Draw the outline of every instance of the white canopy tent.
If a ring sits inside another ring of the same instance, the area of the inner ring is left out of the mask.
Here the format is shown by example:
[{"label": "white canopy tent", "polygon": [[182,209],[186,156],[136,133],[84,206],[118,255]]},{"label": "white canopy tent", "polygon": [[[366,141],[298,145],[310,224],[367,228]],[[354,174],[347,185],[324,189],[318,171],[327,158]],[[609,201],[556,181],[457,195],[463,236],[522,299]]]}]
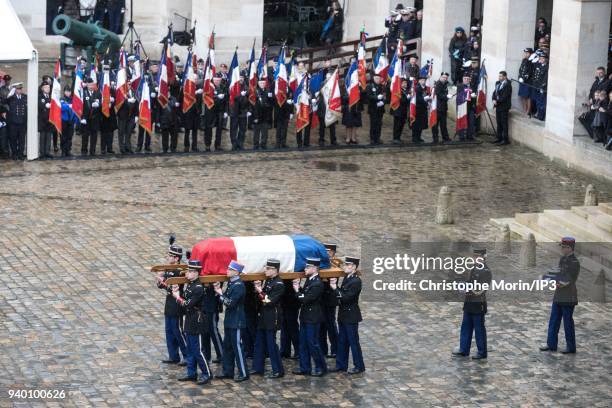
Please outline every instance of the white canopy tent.
[{"label": "white canopy tent", "polygon": [[27,73],[28,116],[27,131],[27,160],[33,160],[39,157],[38,115],[38,54],[11,4],[9,0],[0,0],[0,38],[4,39],[0,45],[0,61],[5,62],[27,62],[28,66]]}]

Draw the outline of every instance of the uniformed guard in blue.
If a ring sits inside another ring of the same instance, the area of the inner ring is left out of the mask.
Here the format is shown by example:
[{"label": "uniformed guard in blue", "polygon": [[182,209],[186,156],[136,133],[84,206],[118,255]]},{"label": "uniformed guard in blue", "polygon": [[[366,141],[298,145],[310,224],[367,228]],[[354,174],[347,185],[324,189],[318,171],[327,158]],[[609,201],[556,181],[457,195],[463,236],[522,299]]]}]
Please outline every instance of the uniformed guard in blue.
[{"label": "uniformed guard in blue", "polygon": [[[338,317],[338,326],[339,330],[337,356],[336,357],[336,368],[332,371],[344,371],[350,374],[358,374],[365,371],[365,367],[361,348],[359,340],[358,326],[362,319],[359,304],[359,298],[362,287],[362,283],[360,278],[357,274],[357,269],[359,265],[359,258],[346,256],[344,264],[344,269],[346,276],[343,280],[342,285],[338,287],[336,278],[330,279],[330,286],[336,295],[339,302]],[[349,350],[352,355],[354,367],[348,370]]]},{"label": "uniformed guard in blue", "polygon": [[[215,292],[219,295],[219,299],[225,307],[224,328],[225,334],[223,344],[223,374],[217,378],[233,378],[237,383],[248,379],[248,371],[243,348],[241,342],[241,333],[246,326],[246,321],[244,309],[245,287],[239,276],[245,267],[235,261],[231,261],[226,273],[229,278],[227,289],[223,292],[219,283],[215,283]],[[238,369],[239,375],[234,378],[235,365]]]},{"label": "uniformed guard in blue", "polygon": [[[335,292],[330,288],[330,284],[327,279],[323,279],[324,291],[322,304],[324,320],[321,326],[319,339],[322,352],[329,358],[335,358],[337,353],[338,333],[338,329],[336,321],[337,298]],[[324,243],[327,252],[330,260],[333,266],[339,266],[337,261],[342,262],[336,258],[337,244],[331,243]],[[329,338],[329,347],[328,345]]]},{"label": "uniformed guard in blue", "polygon": [[200,261],[194,260],[190,260],[188,264],[188,268],[186,272],[187,283],[184,290],[184,297],[181,297],[178,288],[173,289],[173,295],[185,312],[185,331],[187,339],[187,376],[179,379],[179,381],[197,381],[197,366],[202,372],[201,379],[197,383],[202,385],[209,382],[211,375],[207,362],[202,352],[201,341],[201,333],[206,330],[208,326],[206,322],[207,318],[202,307],[203,295],[204,290],[202,285],[199,280],[199,274],[202,268]]},{"label": "uniformed guard in blue", "polygon": [[[466,293],[463,309],[463,318],[460,331],[460,346],[453,351],[453,355],[458,356],[469,356],[473,332],[475,335],[478,353],[471,358],[476,360],[487,358],[487,337],[485,323],[485,315],[487,311],[486,290],[474,290]],[[486,254],[486,249],[474,249],[475,258],[477,263],[475,267],[470,270],[467,279],[468,282],[474,282],[491,284],[491,272],[487,265],[485,260]],[[481,269],[478,265],[482,265]]]},{"label": "uniformed guard in blue", "polygon": [[[302,375],[322,376],[327,372],[327,367],[324,356],[321,350],[319,342],[319,332],[321,323],[324,319],[322,310],[321,301],[324,287],[319,277],[320,258],[307,258],[305,270],[306,280],[304,286],[300,289],[300,279],[293,280],[293,287],[297,298],[301,305],[300,310],[299,368],[293,370],[293,374]],[[315,364],[315,370],[311,372],[311,357]]]},{"label": "uniformed guard in blue", "polygon": [[266,355],[269,356],[272,369],[272,373],[267,378],[279,378],[284,376],[284,371],[278,346],[276,342],[276,333],[280,329],[282,320],[282,312],[281,301],[284,291],[284,285],[279,276],[280,265],[280,261],[275,259],[268,259],[264,272],[266,277],[265,283],[262,288],[261,281],[255,281],[254,286],[258,296],[257,315],[257,330],[252,369],[251,374],[263,375],[264,371],[264,364]]},{"label": "uniformed guard in blue", "polygon": [[[187,363],[181,363],[181,359],[179,353],[179,349],[183,357],[183,361],[187,359],[186,339],[182,329],[182,321],[183,317],[180,307],[173,296],[173,289],[165,284],[168,278],[180,276],[181,271],[178,269],[158,273],[157,287],[166,291],[166,297],[164,311],[166,340],[169,358],[166,360],[162,360],[162,363],[169,364],[179,364],[184,365]],[[183,250],[180,246],[174,244],[174,236],[171,236],[168,252],[167,262],[172,265],[179,264],[182,258]],[[183,285],[179,285],[179,294],[183,296]]]},{"label": "uniformed guard in blue", "polygon": [[[205,313],[209,317],[208,322],[208,329],[202,336],[202,340],[203,352],[207,360],[210,362],[218,363],[222,361],[223,350],[223,341],[220,333],[218,327],[219,312],[222,311],[222,304],[218,301],[218,297],[215,292],[213,284],[204,284],[204,294],[203,305]],[[216,356],[216,360],[212,360],[211,342],[214,348]]]},{"label": "uniformed guard in blue", "polygon": [[574,237],[563,237],[560,244],[562,255],[559,262],[559,272],[555,278],[556,282],[556,288],[553,300],[548,328],[547,344],[539,348],[542,351],[556,351],[558,344],[558,334],[562,320],[563,320],[566,343],[566,349],[560,352],[567,354],[572,354],[576,352],[575,328],[573,318],[574,307],[578,304],[576,284],[580,270],[580,263],[574,253],[575,241]]}]

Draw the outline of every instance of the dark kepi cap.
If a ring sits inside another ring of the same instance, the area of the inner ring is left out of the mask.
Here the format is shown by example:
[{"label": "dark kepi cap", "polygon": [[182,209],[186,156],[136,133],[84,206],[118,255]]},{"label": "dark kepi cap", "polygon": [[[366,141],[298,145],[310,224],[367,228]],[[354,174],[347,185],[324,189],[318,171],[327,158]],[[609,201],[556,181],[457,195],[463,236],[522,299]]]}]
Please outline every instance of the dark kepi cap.
[{"label": "dark kepi cap", "polygon": [[92,83],[94,82],[92,78],[90,77],[86,77],[84,81],[86,83]]},{"label": "dark kepi cap", "polygon": [[189,260],[188,265],[188,269],[191,270],[201,270],[202,268],[201,262],[198,260]]},{"label": "dark kepi cap", "polygon": [[169,248],[168,253],[172,255],[178,256],[182,256],[183,252],[183,248],[177,245],[171,245]]},{"label": "dark kepi cap", "polygon": [[249,77],[248,76],[248,72],[247,70],[243,70],[241,71],[240,72],[240,76],[244,77],[245,78]]},{"label": "dark kepi cap", "polygon": [[223,74],[219,72],[215,74],[215,78],[223,78]]},{"label": "dark kepi cap", "polygon": [[567,237],[562,237],[560,244],[560,246],[564,246],[574,248],[575,246],[575,238],[570,236],[565,236]]},{"label": "dark kepi cap", "polygon": [[348,256],[346,256],[345,259],[345,264],[354,264],[355,266],[359,266],[360,258]]},{"label": "dark kepi cap", "polygon": [[272,267],[278,269],[276,270],[280,270],[280,261],[276,259],[268,259],[266,265],[266,267]]},{"label": "dark kepi cap", "polygon": [[323,246],[328,250],[330,250],[336,252],[337,248],[337,244],[331,243],[324,243]]},{"label": "dark kepi cap", "polygon": [[314,266],[319,267],[321,262],[320,258],[307,258],[306,261],[306,266]]},{"label": "dark kepi cap", "polygon": [[239,273],[242,273],[244,269],[244,265],[241,264],[236,261],[232,260],[228,266],[228,269],[231,269]]},{"label": "dark kepi cap", "polygon": [[533,48],[527,47],[528,48],[524,48],[523,51],[523,52],[528,53],[532,53],[534,52]]}]

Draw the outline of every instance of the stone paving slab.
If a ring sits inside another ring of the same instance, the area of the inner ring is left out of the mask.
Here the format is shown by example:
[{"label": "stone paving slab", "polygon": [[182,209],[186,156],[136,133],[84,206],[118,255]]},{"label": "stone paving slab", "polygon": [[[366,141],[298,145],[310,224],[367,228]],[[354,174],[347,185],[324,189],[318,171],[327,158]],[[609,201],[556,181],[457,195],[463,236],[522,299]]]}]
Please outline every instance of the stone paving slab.
[{"label": "stone paving slab", "polygon": [[[449,352],[458,344],[461,304],[416,301],[399,292],[378,298],[366,281],[362,306],[364,318],[360,333],[367,373],[353,378],[335,373],[322,378],[299,378],[289,374],[279,381],[256,377],[245,383],[217,380],[204,387],[177,383],[184,369],[164,367],[163,298],[146,267],[162,261],[169,231],[177,232],[179,244],[188,246],[205,237],[303,232],[340,243],[340,254],[363,253],[373,236],[427,241],[441,238],[492,241],[498,231],[487,222],[490,218],[581,204],[586,184],[596,183],[603,201],[610,201],[612,186],[556,166],[529,150],[516,146],[503,150],[482,146],[468,149],[437,149],[211,155],[1,164],[0,181],[0,333],[0,406],[143,406],[245,406],[249,407],[322,406],[414,407],[447,406],[513,407],[608,406],[612,396],[609,385],[612,311],[609,303],[580,303],[575,312],[578,355],[542,354],[536,348],[545,337],[549,303],[492,303],[487,319],[490,353],[487,363],[452,359]],[[433,224],[435,196],[443,183],[456,190],[457,223],[448,227]],[[15,401],[7,398],[7,388],[63,388],[70,392],[66,401]],[[288,360],[286,372],[296,364]]]}]

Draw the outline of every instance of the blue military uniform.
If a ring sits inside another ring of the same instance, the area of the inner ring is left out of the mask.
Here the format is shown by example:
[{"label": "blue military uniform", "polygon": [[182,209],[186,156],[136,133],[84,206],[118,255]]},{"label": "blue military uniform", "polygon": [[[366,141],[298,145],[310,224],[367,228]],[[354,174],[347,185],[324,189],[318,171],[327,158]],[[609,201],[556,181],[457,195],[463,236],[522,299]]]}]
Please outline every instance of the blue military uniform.
[{"label": "blue military uniform", "polygon": [[[465,297],[463,318],[460,331],[460,345],[458,351],[454,352],[455,355],[469,356],[473,332],[475,335],[478,353],[473,359],[487,358],[487,339],[485,323],[485,316],[487,312],[486,292],[478,294],[472,292],[468,292]],[[470,275],[468,281],[482,283],[491,283],[491,272],[487,265],[483,262],[483,269],[474,268],[470,271]],[[484,256],[487,252],[483,249],[474,251],[475,255]]]},{"label": "blue military uniform", "polygon": [[219,302],[216,294],[212,285],[209,284],[204,286],[204,290],[203,307],[206,314],[210,317],[208,320],[208,329],[202,336],[202,350],[207,360],[211,361],[212,357],[211,342],[215,350],[217,361],[222,361],[223,355],[223,341],[218,328],[219,311],[222,310],[222,306]]},{"label": "blue military uniform", "polygon": [[[545,120],[546,113],[547,93],[548,72],[549,66],[547,60],[544,64],[538,62],[534,64],[532,80],[532,84],[536,89],[532,89],[532,98],[535,104],[537,110],[536,114],[536,118],[542,121]],[[547,57],[545,52],[538,50],[538,55],[541,57]]]},{"label": "blue military uniform", "polygon": [[[291,281],[284,281],[284,292],[281,300],[281,304],[283,312],[281,331],[281,345],[280,350],[282,357],[297,359],[299,351],[299,322],[298,324],[299,310],[300,306],[293,289]],[[291,350],[293,345],[294,357],[292,357]]]},{"label": "blue military uniform", "polygon": [[[338,348],[336,360],[336,371],[347,371],[351,374],[356,374],[365,371],[365,366],[359,340],[358,325],[362,321],[362,317],[359,305],[359,298],[362,287],[362,283],[360,278],[355,272],[343,279],[342,285],[335,290],[336,295],[339,303],[338,318],[339,335],[338,340]],[[358,266],[359,262],[359,258],[347,257],[345,263],[352,263]],[[354,368],[348,371],[349,349],[353,358]]]},{"label": "blue military uniform", "polygon": [[[223,344],[223,378],[234,378],[234,363],[239,371],[239,375],[235,381],[241,381],[248,378],[248,371],[243,348],[241,342],[241,333],[246,326],[246,320],[244,308],[245,290],[245,286],[238,276],[231,278],[225,291],[219,298],[220,302],[225,306],[224,328],[225,334]],[[230,264],[230,268],[242,272],[243,266],[233,261]]]}]

